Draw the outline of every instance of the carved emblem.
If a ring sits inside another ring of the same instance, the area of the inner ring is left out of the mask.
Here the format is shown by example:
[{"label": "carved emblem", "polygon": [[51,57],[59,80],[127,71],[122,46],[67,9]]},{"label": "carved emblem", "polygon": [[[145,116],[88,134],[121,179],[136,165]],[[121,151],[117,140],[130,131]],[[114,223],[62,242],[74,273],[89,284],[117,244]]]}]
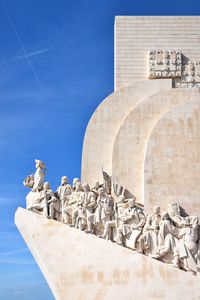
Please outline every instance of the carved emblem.
[{"label": "carved emblem", "polygon": [[148,51],[149,57],[149,76],[147,76],[151,79],[162,78],[168,78],[175,77],[173,78],[181,77],[182,57],[181,51],[179,50],[164,50],[152,49]]}]

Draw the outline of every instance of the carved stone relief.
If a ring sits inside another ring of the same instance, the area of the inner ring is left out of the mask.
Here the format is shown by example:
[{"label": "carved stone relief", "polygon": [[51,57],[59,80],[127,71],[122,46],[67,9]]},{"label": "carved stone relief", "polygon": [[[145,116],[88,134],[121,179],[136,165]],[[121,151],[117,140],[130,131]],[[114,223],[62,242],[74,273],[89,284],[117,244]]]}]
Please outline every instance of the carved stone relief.
[{"label": "carved stone relief", "polygon": [[174,87],[179,88],[189,88],[200,87],[200,61],[193,62],[183,55],[181,50],[157,49],[152,49],[148,51],[148,60],[149,64],[148,73],[148,79],[169,78],[174,78]]},{"label": "carved stone relief", "polygon": [[182,56],[180,50],[166,50],[152,49],[150,50],[149,51],[149,79],[163,78],[180,77],[181,77]]},{"label": "carved stone relief", "polygon": [[[200,250],[199,227],[199,221],[197,216],[181,215],[181,209],[178,203],[170,203],[167,208],[169,212],[160,212],[160,206],[154,206],[151,214],[146,215],[143,207],[137,203],[135,197],[127,198],[124,187],[118,184],[112,182],[112,178],[106,173],[102,171],[103,184],[95,183],[95,188],[91,188],[87,183],[81,183],[78,178],[74,179],[72,187],[68,182],[67,176],[61,177],[61,184],[55,193],[51,190],[49,182],[44,182],[45,171],[43,172],[44,165],[41,161],[37,161],[36,166],[36,175],[40,169],[39,183],[40,181],[39,189],[34,188],[38,182],[38,176],[30,175],[24,180],[24,185],[32,189],[27,196],[27,209],[40,214],[45,217],[59,221],[67,225],[108,240],[163,262],[169,263],[178,268],[196,275],[200,270]],[[115,192],[110,194],[111,188]]]}]

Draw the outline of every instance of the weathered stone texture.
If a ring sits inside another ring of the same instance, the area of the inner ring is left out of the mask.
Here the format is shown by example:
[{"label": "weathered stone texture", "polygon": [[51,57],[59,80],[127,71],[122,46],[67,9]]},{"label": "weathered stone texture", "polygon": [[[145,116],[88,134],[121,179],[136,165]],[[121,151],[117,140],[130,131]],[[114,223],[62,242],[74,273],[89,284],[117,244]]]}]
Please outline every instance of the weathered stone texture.
[{"label": "weathered stone texture", "polygon": [[117,16],[115,20],[115,90],[125,85],[134,81],[143,80],[147,78],[148,74],[147,54],[148,50],[157,48],[160,49],[181,49],[184,56],[193,61],[199,61],[200,59],[199,53],[200,33],[199,29],[200,27],[200,16]]},{"label": "weathered stone texture", "polygon": [[84,140],[82,156],[82,173],[81,178],[83,182],[87,182],[92,186],[96,180],[102,181],[102,168],[111,175],[112,169],[113,150],[115,138],[123,120],[136,105],[141,102],[147,97],[161,89],[170,88],[172,87],[171,79],[161,80],[158,79],[153,81],[147,80],[130,84],[113,93],[104,100],[98,107],[92,116],[88,124],[85,135]]},{"label": "weathered stone texture", "polygon": [[[151,141],[151,131],[156,124],[166,113],[174,108],[181,103],[188,102],[193,106],[193,100],[200,104],[200,94],[198,90],[184,89],[164,89],[148,97],[137,105],[132,110],[123,121],[119,130],[116,136],[113,152],[112,167],[112,174],[114,182],[120,183],[129,191],[136,196],[138,202],[146,204],[148,203],[148,196],[146,196],[146,200],[144,202],[144,192],[146,189],[146,185],[144,185],[144,174],[148,173],[148,165],[144,168],[147,143]],[[164,177],[165,170],[160,162],[162,159],[162,155],[159,155],[159,157],[153,165],[150,162],[151,170],[160,170]],[[192,156],[198,156],[198,150],[192,149],[191,147],[191,152],[188,156],[188,162],[193,160]],[[199,127],[197,117],[193,118],[191,115],[191,126]],[[154,200],[154,205],[159,203],[164,196],[161,192],[158,199],[156,196]],[[190,139],[186,138],[188,142],[192,138],[193,130],[192,132],[185,127],[185,135],[190,135]],[[200,148],[200,140],[197,139],[192,147]],[[166,149],[168,149],[167,140],[162,134]],[[156,155],[153,150],[149,156],[149,163],[152,157]],[[195,187],[195,184],[192,184],[194,192],[200,189]],[[188,176],[188,187],[191,186],[190,176]],[[178,137],[174,136],[178,147],[179,142]],[[163,146],[158,143],[157,146],[157,150]],[[197,175],[196,183],[200,179],[198,173]],[[169,186],[168,192],[174,194]],[[199,165],[196,165],[196,169],[200,171]],[[184,196],[184,188],[182,192],[180,196]],[[156,194],[156,189],[160,187],[156,186],[154,190]],[[181,176],[179,175],[179,180],[181,183]],[[152,191],[152,199],[155,195]],[[190,199],[192,204],[194,199]],[[183,179],[183,185],[186,183]],[[190,168],[190,172],[192,172],[192,168]],[[150,207],[153,207],[151,202]],[[170,175],[168,179],[170,182]]]},{"label": "weathered stone texture", "polygon": [[200,113],[200,98],[192,97],[192,94],[188,103],[181,104],[162,117],[155,126],[150,136],[146,152],[146,155],[144,167],[144,194],[145,192],[144,202],[147,209],[158,203],[162,209],[166,209],[168,202],[178,201],[183,208],[191,215],[198,215],[200,218],[200,207],[199,203],[200,191]]},{"label": "weathered stone texture", "polygon": [[19,230],[26,242],[43,273],[54,295],[57,300],[109,300],[113,299],[120,300],[137,300],[144,299],[153,300],[157,299],[162,300],[198,300],[200,297],[200,287],[199,277],[190,274],[174,268],[170,266],[112,243],[108,241],[100,239],[94,235],[90,235],[55,221],[47,219],[35,213],[19,208],[18,209],[15,216],[15,222]]}]

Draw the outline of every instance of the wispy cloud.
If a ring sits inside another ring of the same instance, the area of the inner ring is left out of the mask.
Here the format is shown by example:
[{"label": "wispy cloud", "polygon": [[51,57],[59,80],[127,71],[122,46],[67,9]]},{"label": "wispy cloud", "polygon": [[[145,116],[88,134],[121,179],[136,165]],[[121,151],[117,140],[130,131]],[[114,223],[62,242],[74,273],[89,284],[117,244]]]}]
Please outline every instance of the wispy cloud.
[{"label": "wispy cloud", "polygon": [[0,257],[0,264],[9,264],[13,265],[11,264],[20,265],[34,265],[36,264],[33,260],[29,259],[31,260],[19,259],[1,259]]},{"label": "wispy cloud", "polygon": [[34,274],[38,274],[39,272],[39,270],[34,271],[22,272],[18,273],[10,274],[6,276],[4,274],[4,278],[20,277],[24,276],[28,276]]},{"label": "wispy cloud", "polygon": [[28,249],[26,248],[22,248],[14,251],[9,251],[0,253],[0,256],[8,256],[12,255],[19,254],[26,252],[28,252]]},{"label": "wispy cloud", "polygon": [[45,53],[54,48],[55,47],[48,47],[50,48],[46,48],[39,50],[24,54],[15,56],[13,58],[5,59],[1,60],[0,62],[0,66],[1,66],[15,62],[20,60],[27,59],[27,57],[31,57],[39,55]]}]

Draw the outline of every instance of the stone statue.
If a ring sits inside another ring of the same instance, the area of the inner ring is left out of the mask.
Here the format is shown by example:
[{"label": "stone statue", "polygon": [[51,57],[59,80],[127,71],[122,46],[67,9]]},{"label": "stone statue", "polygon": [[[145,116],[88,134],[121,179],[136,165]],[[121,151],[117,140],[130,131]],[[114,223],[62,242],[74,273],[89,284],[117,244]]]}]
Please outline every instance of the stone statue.
[{"label": "stone statue", "polygon": [[60,210],[60,202],[55,196],[52,190],[51,190],[49,182],[45,182],[43,186],[43,189],[40,191],[38,199],[35,202],[30,208],[31,210],[35,210],[42,213],[42,214],[48,218],[54,219],[56,213],[59,214]]},{"label": "stone statue", "polygon": [[150,256],[155,254],[155,252],[159,244],[158,239],[159,239],[158,235],[159,231],[159,227],[161,219],[160,211],[160,207],[158,206],[154,206],[153,211],[153,213],[147,216],[146,224],[145,225],[143,229],[143,233],[140,237],[138,243],[139,241],[139,247],[138,251],[141,253],[143,253]]},{"label": "stone statue", "polygon": [[90,191],[90,188],[88,184],[87,183],[83,183],[82,186],[84,194],[83,206],[84,206],[87,219],[88,219],[90,215],[94,212],[94,210],[96,207],[96,198],[97,198],[95,193],[92,191]]},{"label": "stone statue", "polygon": [[23,182],[23,184],[27,187],[32,188],[32,189],[28,194],[26,197],[26,205],[27,209],[29,209],[34,205],[35,201],[37,202],[38,197],[39,199],[39,194],[42,189],[43,189],[44,179],[46,171],[46,169],[44,164],[41,160],[37,160],[36,158],[35,163],[36,169],[35,173],[27,176]]},{"label": "stone statue", "polygon": [[64,209],[67,205],[69,200],[69,195],[71,195],[72,191],[71,185],[69,183],[68,185],[68,180],[67,176],[62,176],[61,179],[61,184],[58,188],[56,192],[56,196],[60,199],[61,205],[61,220],[63,223],[64,219]]},{"label": "stone statue", "polygon": [[36,159],[35,162],[36,170],[34,174],[34,182],[32,190],[35,192],[35,191],[39,191],[42,190],[44,182],[44,177],[46,172],[46,168],[44,164],[41,160]]},{"label": "stone statue", "polygon": [[168,207],[169,213],[170,211],[170,216],[174,223],[178,229],[178,237],[179,241],[177,259],[177,266],[178,266],[188,271],[195,273],[197,272],[198,256],[198,231],[199,221],[197,216],[187,216],[185,217],[181,216],[180,209],[178,203],[171,203]]},{"label": "stone statue", "polygon": [[132,249],[136,249],[136,243],[139,237],[142,233],[143,226],[145,225],[146,219],[146,218],[141,208],[137,207],[135,203],[135,199],[128,199],[128,205],[129,205],[122,214],[118,216],[119,221],[119,225],[117,229],[117,244],[126,246],[127,244],[127,238],[130,242],[129,245]]},{"label": "stone statue", "polygon": [[130,199],[124,187],[118,184],[112,184],[114,195],[111,195],[111,177],[103,170],[104,184],[96,182],[92,189],[86,182],[82,184],[78,178],[74,178],[72,186],[68,183],[68,176],[62,176],[60,185],[55,193],[51,190],[49,182],[44,182],[46,170],[44,163],[40,160],[35,160],[36,164],[36,170],[35,174],[27,176],[23,183],[26,186],[32,189],[26,197],[27,203],[27,208],[48,218],[60,221],[86,232],[94,234],[100,237],[137,251],[148,256],[173,265],[173,266],[195,274],[200,270],[200,250],[199,227],[199,221],[197,216],[182,215],[179,204],[175,202],[168,205],[168,211],[161,214],[159,206],[154,206],[152,213],[146,216],[143,209],[136,203],[136,199],[133,195]]},{"label": "stone statue", "polygon": [[[174,257],[174,265],[177,266],[178,262],[177,263],[178,249],[179,244],[178,237],[178,230],[174,225],[173,221],[172,220],[167,212],[163,212],[161,215],[161,220],[159,226],[159,244],[155,252],[155,253],[156,254],[151,256],[155,258],[161,258],[165,261],[169,260],[167,261],[171,262]],[[164,256],[166,256],[165,258],[164,260]]]},{"label": "stone statue", "polygon": [[79,178],[74,178],[73,180],[72,187],[72,188],[75,192],[76,187],[76,183],[81,181],[80,180]]},{"label": "stone statue", "polygon": [[114,214],[111,220],[106,221],[104,227],[104,231],[102,235],[99,237],[109,240],[117,241],[117,237],[116,237],[118,225],[118,220],[119,216],[121,216],[127,207],[127,200],[124,195],[120,192],[116,195],[119,195],[117,200],[114,204]]},{"label": "stone statue", "polygon": [[96,229],[100,232],[102,231],[107,221],[110,221],[112,216],[114,212],[114,203],[112,197],[107,195],[104,187],[100,187],[98,191],[99,195],[97,199],[97,205],[95,213],[94,213],[89,216],[88,217],[88,232],[93,233],[95,230]]},{"label": "stone statue", "polygon": [[76,208],[77,210],[78,206],[82,205],[83,201],[83,192],[81,184],[81,182],[76,180],[75,189],[69,196],[69,200],[65,207],[64,207],[63,211],[64,223],[71,224],[75,226]]}]

